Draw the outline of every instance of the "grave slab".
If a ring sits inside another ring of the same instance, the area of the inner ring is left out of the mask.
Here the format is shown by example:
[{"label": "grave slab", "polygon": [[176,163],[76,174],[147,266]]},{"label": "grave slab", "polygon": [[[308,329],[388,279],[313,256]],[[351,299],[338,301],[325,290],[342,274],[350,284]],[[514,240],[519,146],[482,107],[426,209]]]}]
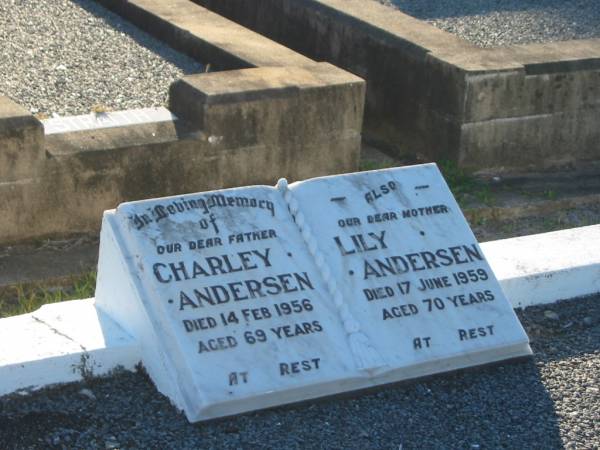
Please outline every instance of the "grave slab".
[{"label": "grave slab", "polygon": [[198,421],[526,355],[531,354],[527,338],[436,165],[426,165],[313,179],[289,185],[282,180],[277,187],[257,186],[126,203],[105,213],[102,230],[96,305],[140,342],[143,362],[156,385],[192,421]]}]

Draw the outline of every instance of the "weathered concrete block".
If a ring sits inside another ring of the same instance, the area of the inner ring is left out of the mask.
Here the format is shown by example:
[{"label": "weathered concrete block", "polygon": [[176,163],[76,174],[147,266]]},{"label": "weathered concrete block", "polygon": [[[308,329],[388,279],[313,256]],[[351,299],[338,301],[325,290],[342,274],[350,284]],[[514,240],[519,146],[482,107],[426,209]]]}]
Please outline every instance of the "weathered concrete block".
[{"label": "weathered concrete block", "polygon": [[210,143],[227,148],[245,148],[264,157],[260,170],[278,167],[283,171],[278,175],[296,179],[304,177],[309,173],[316,174],[337,173],[356,170],[358,165],[365,85],[363,80],[326,63],[317,63],[307,67],[267,67],[210,74],[187,76],[172,85],[170,93],[170,108],[175,114],[201,129],[207,135]]},{"label": "weathered concrete block", "polygon": [[599,125],[600,107],[522,117],[505,118],[462,124],[460,140],[460,164],[465,167],[475,169],[481,168],[526,171],[563,168],[587,161],[598,161],[600,154],[600,130]]},{"label": "weathered concrete block", "polygon": [[[577,45],[572,49],[572,54],[566,51],[560,54],[550,55],[543,47],[533,46],[526,54],[523,49],[529,46],[512,47],[503,51],[511,55],[513,59],[522,61],[521,67],[504,70],[491,70],[478,73],[466,72],[466,82],[464,122],[473,122],[498,118],[521,117],[570,111],[592,107],[600,103],[600,40],[597,40],[598,59],[573,59],[576,55]],[[544,62],[539,62],[542,54],[548,59]],[[541,54],[535,54],[532,49],[538,49]]]},{"label": "weathered concrete block", "polygon": [[36,178],[26,182],[0,184],[0,210],[7,213],[0,216],[0,242],[11,242],[44,236],[97,231],[101,220],[100,211],[112,208],[123,201],[254,184],[274,184],[282,175],[292,180],[357,170],[359,158],[364,94],[364,81],[324,62],[305,68],[257,68],[187,77],[175,83],[171,91],[171,108],[180,119],[127,126],[51,134],[45,137],[44,162]]},{"label": "weathered concrete block", "polygon": [[[426,159],[451,159],[472,168],[489,168],[511,163],[518,170],[525,164],[538,170],[564,159],[576,160],[584,155],[589,159],[600,160],[600,148],[591,149],[587,143],[599,139],[587,111],[600,105],[600,39],[546,43],[482,49],[428,24],[379,4],[362,0],[264,0],[260,2],[241,0],[193,0],[198,3],[315,59],[329,61],[367,80],[364,136],[388,152],[400,156],[418,155]],[[549,122],[560,128],[560,123],[543,117],[583,117],[581,125],[568,119],[569,131],[557,132],[548,128]],[[550,143],[538,133],[553,135],[558,141]],[[546,155],[547,160],[532,161],[535,154]],[[490,142],[491,134],[504,141]],[[499,130],[507,130],[508,124],[516,135]],[[475,159],[474,154],[481,154],[481,160]],[[535,124],[529,132],[527,124]]]},{"label": "weathered concrete block", "polygon": [[127,199],[136,199],[148,196],[180,193],[193,177],[181,171],[181,167],[200,165],[192,156],[199,152],[194,149],[195,135],[172,122],[161,122],[142,125],[53,134],[46,137],[44,162],[35,178],[11,183],[0,184],[0,208],[5,214],[0,215],[0,242],[11,242],[43,237],[97,231],[102,217],[97,213]]},{"label": "weathered concrete block", "polygon": [[6,164],[0,167],[0,212],[0,242],[5,243],[37,238],[98,230],[102,211],[125,201],[253,184],[273,184],[282,176],[294,180],[357,170],[359,159],[365,84],[363,80],[326,63],[318,63],[187,0],[97,0],[173,46],[218,68],[249,68],[187,77],[174,85],[171,94],[171,108],[181,118],[133,125],[51,133],[44,138],[41,124],[27,114],[27,119],[37,126],[40,139],[23,154],[38,155],[42,164],[26,178],[15,172],[12,183],[2,183]]},{"label": "weathered concrete block", "polygon": [[25,109],[6,97],[0,95],[0,182],[10,182],[34,177],[44,156],[43,149],[44,136],[43,125]]},{"label": "weathered concrete block", "polygon": [[[309,0],[302,2],[291,0],[266,0],[259,2],[248,2],[244,0],[194,0],[194,1],[317,60],[326,60],[367,80],[364,136],[397,155],[438,154],[455,150],[447,144],[445,129],[435,138],[429,135],[438,133],[439,128],[429,127],[422,129],[420,117],[425,109],[441,116],[447,116],[446,122],[453,116],[461,114],[463,109],[464,72],[455,67],[431,56],[431,52],[441,49],[454,52],[469,46],[459,39],[406,15],[373,2],[367,3],[361,0]],[[432,142],[443,145],[430,148]]]}]

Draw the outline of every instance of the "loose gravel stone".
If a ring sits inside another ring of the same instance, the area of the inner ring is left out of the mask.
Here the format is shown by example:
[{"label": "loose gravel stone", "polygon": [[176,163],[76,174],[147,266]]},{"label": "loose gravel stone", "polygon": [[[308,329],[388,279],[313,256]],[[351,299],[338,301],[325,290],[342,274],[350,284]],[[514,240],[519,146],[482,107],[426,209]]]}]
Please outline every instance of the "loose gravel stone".
[{"label": "loose gravel stone", "polygon": [[0,94],[7,96],[41,117],[51,117],[89,113],[93,111],[129,109],[165,105],[170,83],[185,74],[204,71],[201,64],[177,52],[90,0],[0,0]]},{"label": "loose gravel stone", "polygon": [[[583,326],[583,318],[590,317],[596,324],[600,323],[600,295],[586,299],[561,302],[551,306],[561,318],[568,318],[574,324],[565,330],[559,322],[546,318],[547,304],[517,312],[531,340],[534,358],[438,375],[416,382],[386,386],[369,393],[333,398],[263,411],[192,425],[160,395],[142,371],[138,373],[120,372],[111,377],[40,391],[25,397],[16,396],[0,398],[0,448],[21,449],[69,448],[104,449],[117,444],[120,449],[168,448],[173,449],[223,448],[242,449],[449,449],[555,449],[559,448],[594,449],[600,447],[600,326]],[[80,394],[82,388],[92,389],[98,401],[91,402]]]},{"label": "loose gravel stone", "polygon": [[84,388],[79,391],[79,394],[91,400],[96,400],[96,398],[92,391],[90,389]]},{"label": "loose gravel stone", "polygon": [[579,39],[600,38],[600,2],[596,0],[379,0],[380,2],[397,8],[409,15],[426,21],[439,28],[457,35],[481,47],[488,47]]}]

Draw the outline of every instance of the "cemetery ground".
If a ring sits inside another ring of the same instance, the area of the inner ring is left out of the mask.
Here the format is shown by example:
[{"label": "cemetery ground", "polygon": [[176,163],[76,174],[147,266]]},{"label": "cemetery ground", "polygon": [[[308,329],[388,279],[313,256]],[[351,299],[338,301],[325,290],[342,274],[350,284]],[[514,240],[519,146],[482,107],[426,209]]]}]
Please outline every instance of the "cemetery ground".
[{"label": "cemetery ground", "polygon": [[[192,425],[157,392],[141,366],[136,374],[118,370],[111,376],[44,390],[26,395],[14,395],[0,399],[0,435],[6,448],[441,448],[554,448],[591,449],[600,446],[600,296],[526,308],[517,312],[531,340],[534,358],[434,376],[423,380],[387,386],[369,392],[313,401]],[[599,190],[595,177],[556,180],[476,178],[449,164],[442,164],[446,179],[459,200],[480,242],[597,223],[600,216]],[[31,269],[28,280],[4,285],[0,299],[0,317],[35,310],[41,303],[93,296],[98,242],[94,236],[78,236],[71,239],[38,242],[2,249],[0,256],[2,273],[15,262]],[[411,162],[393,160],[367,147],[361,167],[366,170]]]},{"label": "cemetery ground", "polygon": [[[553,448],[590,449],[600,447],[600,296],[529,308],[517,312],[531,340],[534,356],[530,359],[438,375],[423,380],[382,387],[371,392],[303,403],[192,425],[159,394],[141,368],[135,373],[117,371],[111,376],[0,399],[0,448],[425,448]],[[599,223],[600,211],[600,181],[594,174],[573,176],[557,174],[543,177],[490,176],[478,179],[450,164],[442,163],[443,172],[480,242]],[[105,58],[115,62],[110,75],[126,74],[123,80],[108,79],[105,72],[93,69],[86,75],[63,61],[62,49],[39,37],[34,49],[18,42],[16,50],[26,49],[24,61],[52,63],[42,76],[53,81],[43,85],[50,97],[61,97],[79,75],[95,80],[85,98],[79,97],[82,91],[77,89],[62,110],[28,97],[41,88],[28,82],[29,91],[21,93],[24,105],[42,118],[56,112],[62,115],[85,113],[95,109],[122,109],[163,103],[167,84],[182,73],[203,70],[194,62],[157,50],[164,57],[135,56],[136,61],[149,61],[150,67],[128,74],[116,68],[140,67],[116,58],[132,54],[121,50]],[[32,311],[44,303],[90,297],[94,295],[98,240],[96,236],[79,235],[0,248],[0,318]],[[413,163],[388,158],[368,149],[363,157],[363,170]],[[90,20],[97,32],[104,33],[103,47],[117,48],[114,38],[123,38],[122,32],[101,31],[102,23]],[[109,95],[116,84],[142,104],[129,103],[129,98]],[[33,22],[40,17],[28,11],[11,23]],[[20,75],[10,62],[2,78],[10,81]],[[83,52],[99,42],[86,40],[85,31],[79,34]],[[141,93],[139,74],[146,73],[151,89]],[[75,30],[75,12],[67,25],[51,25],[66,30]],[[60,8],[72,2],[43,2],[45,8]],[[7,1],[0,6],[26,4],[38,7],[43,3]],[[39,32],[46,30],[46,23],[35,23]],[[128,27],[126,21],[114,27]],[[79,4],[93,5],[83,0]]]}]

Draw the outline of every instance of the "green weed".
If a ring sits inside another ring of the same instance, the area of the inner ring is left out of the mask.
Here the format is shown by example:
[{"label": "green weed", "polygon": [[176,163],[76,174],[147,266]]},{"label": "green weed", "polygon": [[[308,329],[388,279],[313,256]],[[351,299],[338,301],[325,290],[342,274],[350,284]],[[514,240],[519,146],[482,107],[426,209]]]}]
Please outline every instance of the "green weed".
[{"label": "green weed", "polygon": [[495,202],[493,194],[488,186],[476,178],[470,173],[464,169],[459,167],[454,162],[443,160],[437,163],[450,189],[458,202],[462,206],[465,201],[469,196],[473,197],[481,203],[491,207]]},{"label": "green weed", "polygon": [[44,304],[54,303],[68,300],[89,298],[94,295],[96,283],[96,272],[92,271],[73,278],[65,285],[57,286],[42,284],[26,285],[20,284],[4,288],[0,292],[0,318],[16,315],[28,313],[36,310]]},{"label": "green weed", "polygon": [[557,192],[551,189],[549,189],[544,191],[544,197],[549,200],[556,200],[557,196]]},{"label": "green weed", "polygon": [[366,171],[383,169],[392,167],[396,167],[394,161],[389,161],[385,162],[370,160],[362,160],[359,165],[359,171]]}]

